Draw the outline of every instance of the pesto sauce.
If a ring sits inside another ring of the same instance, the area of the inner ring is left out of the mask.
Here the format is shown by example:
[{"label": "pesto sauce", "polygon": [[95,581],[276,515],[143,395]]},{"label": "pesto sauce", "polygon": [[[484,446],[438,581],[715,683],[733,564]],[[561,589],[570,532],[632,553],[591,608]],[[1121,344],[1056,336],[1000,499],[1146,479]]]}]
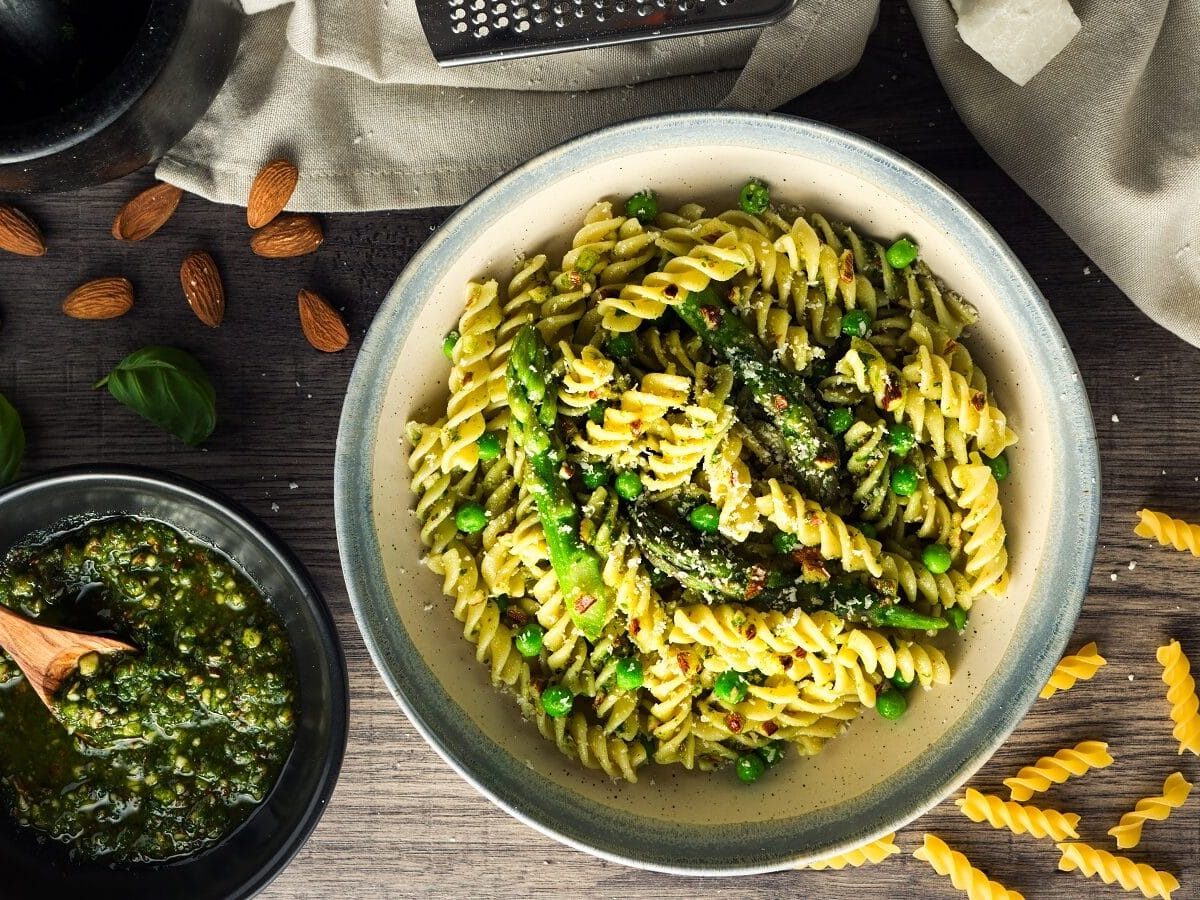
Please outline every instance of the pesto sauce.
[{"label": "pesto sauce", "polygon": [[112,635],[140,648],[138,654],[87,655],[56,697],[58,721],[44,708],[7,654],[0,653],[0,805],[13,819],[71,847],[74,855],[122,863],[158,861],[197,853],[231,833],[268,794],[294,743],[294,657],[281,619],[265,598],[227,558],[157,521],[120,518],[100,521],[37,546],[13,549],[0,565],[0,603],[39,622]]}]

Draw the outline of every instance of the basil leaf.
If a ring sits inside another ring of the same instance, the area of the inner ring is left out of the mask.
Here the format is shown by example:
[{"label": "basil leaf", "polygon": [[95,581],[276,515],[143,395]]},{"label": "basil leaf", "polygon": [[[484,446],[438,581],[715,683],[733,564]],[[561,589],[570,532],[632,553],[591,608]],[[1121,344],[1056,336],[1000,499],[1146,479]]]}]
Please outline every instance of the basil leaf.
[{"label": "basil leaf", "polygon": [[25,450],[25,435],[19,414],[3,395],[0,395],[0,485],[6,484],[14,480],[19,470]]},{"label": "basil leaf", "polygon": [[186,352],[172,347],[150,346],[131,353],[107,376],[96,384],[95,388],[106,387],[115,399],[192,446],[199,444],[211,434],[216,424],[215,393],[210,380],[198,362]]}]

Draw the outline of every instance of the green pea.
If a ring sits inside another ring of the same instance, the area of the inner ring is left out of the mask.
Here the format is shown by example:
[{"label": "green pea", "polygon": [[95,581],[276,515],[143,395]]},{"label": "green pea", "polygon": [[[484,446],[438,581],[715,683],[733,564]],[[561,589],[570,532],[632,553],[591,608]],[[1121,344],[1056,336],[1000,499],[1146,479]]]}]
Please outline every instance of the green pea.
[{"label": "green pea", "polygon": [[634,500],[640,496],[643,491],[643,486],[639,475],[632,471],[623,471],[616,476],[614,487],[619,497],[626,500]]},{"label": "green pea", "polygon": [[587,418],[592,422],[603,425],[605,412],[607,405],[602,403],[597,403],[588,408],[587,413]]},{"label": "green pea", "polygon": [[594,490],[607,484],[611,474],[611,470],[605,462],[586,462],[581,465],[581,480],[588,489]]},{"label": "green pea", "polygon": [[914,467],[909,464],[902,464],[894,469],[891,478],[892,491],[899,496],[906,497],[910,496],[916,491],[919,484],[919,477]]},{"label": "green pea", "polygon": [[952,556],[950,550],[942,544],[932,544],[925,547],[922,552],[922,562],[929,571],[935,574],[942,574],[950,568],[952,561]]},{"label": "green pea", "polygon": [[874,524],[869,522],[862,522],[857,525],[858,530],[865,536],[872,539],[876,539],[878,533]]},{"label": "green pea", "polygon": [[464,533],[471,534],[479,532],[486,526],[487,520],[486,512],[482,506],[476,503],[468,503],[458,509],[455,516],[455,523],[458,530]]},{"label": "green pea", "polygon": [[944,609],[944,616],[954,630],[960,633],[965,627],[968,616],[967,610],[960,606],[954,606]]},{"label": "green pea", "polygon": [[637,657],[626,657],[618,661],[615,674],[616,683],[618,688],[625,691],[631,691],[640,688],[644,682],[644,675],[642,663]]},{"label": "green pea", "polygon": [[1003,480],[1008,477],[1010,470],[1010,466],[1006,456],[1003,453],[994,458],[988,458],[986,461],[993,475],[998,482]]},{"label": "green pea", "polygon": [[757,754],[761,757],[768,767],[772,767],[782,760],[784,753],[784,744],[780,741],[773,741],[757,749]]},{"label": "green pea", "polygon": [[762,756],[755,752],[739,755],[735,765],[737,776],[742,783],[751,784],[758,780],[767,768]]},{"label": "green pea", "polygon": [[900,456],[905,456],[912,450],[915,444],[915,437],[912,427],[905,423],[898,423],[890,426],[887,432],[889,449]]},{"label": "green pea", "polygon": [[765,183],[758,179],[751,179],[744,185],[739,194],[739,205],[742,210],[753,215],[758,215],[765,211],[770,204],[770,193]]},{"label": "green pea", "polygon": [[544,689],[541,696],[541,706],[545,713],[553,718],[563,718],[571,712],[575,698],[569,689],[561,685],[551,685]]},{"label": "green pea", "polygon": [[691,511],[689,515],[689,522],[696,530],[705,533],[713,533],[717,531],[719,526],[720,512],[714,504],[702,504]]},{"label": "green pea", "polygon": [[772,543],[776,551],[782,554],[790,553],[796,546],[798,542],[796,535],[785,532],[778,532],[772,538]]},{"label": "green pea", "polygon": [[628,198],[625,204],[626,215],[636,218],[645,225],[653,221],[659,216],[659,204],[655,192],[650,190],[644,190],[636,193]]},{"label": "green pea", "polygon": [[864,310],[858,309],[848,310],[842,318],[841,327],[842,334],[852,337],[865,338],[870,332],[870,317]]},{"label": "green pea", "polygon": [[747,697],[748,687],[745,678],[735,670],[727,669],[717,676],[714,683],[713,692],[717,699],[730,704],[736,704],[742,702]]},{"label": "green pea", "polygon": [[904,696],[900,691],[893,688],[889,688],[877,696],[875,708],[879,715],[888,720],[895,720],[900,718],[905,712],[907,708],[907,702]]},{"label": "green pea", "polygon": [[541,625],[535,622],[530,622],[518,631],[515,638],[515,645],[519,653],[523,656],[529,658],[538,656],[542,648],[545,631]]},{"label": "green pea", "polygon": [[453,360],[453,351],[460,337],[460,333],[456,330],[451,330],[445,335],[442,345],[442,351],[445,357],[449,360]]},{"label": "green pea", "polygon": [[907,678],[897,670],[890,678],[891,683],[898,689],[903,691],[912,687],[915,679]]},{"label": "green pea", "polygon": [[605,345],[605,351],[609,357],[620,359],[624,359],[629,357],[634,353],[635,347],[635,342],[633,336],[627,333],[616,334],[607,341]]},{"label": "green pea", "polygon": [[492,432],[485,432],[477,441],[480,460],[486,462],[496,459],[501,453],[502,447],[499,436]]},{"label": "green pea", "polygon": [[916,260],[918,255],[918,246],[907,238],[900,238],[889,247],[886,253],[887,262],[894,269],[902,269],[908,266]]},{"label": "green pea", "polygon": [[839,407],[830,411],[827,418],[827,424],[830,432],[835,435],[839,435],[844,433],[850,428],[854,421],[854,416],[850,409],[843,407]]}]

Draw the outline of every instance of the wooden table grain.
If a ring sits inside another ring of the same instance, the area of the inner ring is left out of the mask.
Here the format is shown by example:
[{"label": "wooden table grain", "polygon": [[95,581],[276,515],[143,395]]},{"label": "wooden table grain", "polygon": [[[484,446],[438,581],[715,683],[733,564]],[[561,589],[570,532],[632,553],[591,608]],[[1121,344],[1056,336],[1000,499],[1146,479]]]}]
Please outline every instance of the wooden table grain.
[{"label": "wooden table grain", "polygon": [[[152,180],[144,171],[117,183],[79,193],[21,200],[44,226],[52,252],[38,261],[0,254],[0,388],[22,412],[28,435],[27,473],[78,463],[131,463],[163,467],[208,483],[248,506],[272,525],[306,561],[334,612],[348,658],[352,692],[350,745],[339,785],[319,829],[265,897],[305,900],[423,896],[760,897],[884,898],[961,896],[910,854],[926,829],[937,831],[998,880],[1034,899],[1118,896],[1119,890],[1056,871],[1053,846],[970,823],[947,801],[899,834],[904,854],[875,867],[839,872],[792,872],[727,880],[701,880],[634,871],[567,849],[503,814],[456,776],[428,747],[397,708],[368,658],[350,611],[338,561],[333,520],[332,475],[337,420],[355,352],[320,355],[303,343],[296,316],[296,291],[308,286],[343,306],[357,345],[398,272],[449,211],[443,210],[324,216],[328,241],[318,254],[293,261],[267,261],[251,256],[243,212],[188,197],[166,229],[144,245],[120,245],[107,235],[114,212],[126,197]],[[1193,611],[1200,586],[1200,560],[1150,545],[1132,536],[1135,509],[1147,504],[1200,519],[1200,353],[1146,319],[1035,204],[987,158],[959,120],[937,81],[904,4],[888,3],[861,65],[848,77],[793,101],[786,111],[841,125],[896,149],[938,174],[980,211],[1012,246],[1048,299],[1075,353],[1091,400],[1104,472],[1101,534],[1091,588],[1072,646],[1097,639],[1110,663],[1095,681],[1039,704],[974,782],[998,790],[1002,778],[1046,752],[1088,737],[1109,740],[1117,763],[1106,771],[1056,790],[1056,801],[1083,816],[1082,836],[1108,847],[1105,831],[1139,797],[1157,792],[1169,771],[1200,777],[1196,758],[1176,756],[1154,649],[1172,635],[1181,639],[1200,663],[1200,621]],[[221,422],[203,450],[188,450],[89,386],[127,352],[149,343],[171,343],[191,350],[210,371],[218,388]],[[1200,801],[1196,797],[1166,823],[1151,823],[1133,857],[1176,872],[1184,885],[1176,897],[1200,897]],[[185,307],[178,281],[178,263],[194,248],[213,252],[226,279],[229,313],[219,331],[204,328]],[[58,312],[65,293],[86,279],[111,274],[128,275],[138,292],[134,313],[110,323],[80,323]]]}]

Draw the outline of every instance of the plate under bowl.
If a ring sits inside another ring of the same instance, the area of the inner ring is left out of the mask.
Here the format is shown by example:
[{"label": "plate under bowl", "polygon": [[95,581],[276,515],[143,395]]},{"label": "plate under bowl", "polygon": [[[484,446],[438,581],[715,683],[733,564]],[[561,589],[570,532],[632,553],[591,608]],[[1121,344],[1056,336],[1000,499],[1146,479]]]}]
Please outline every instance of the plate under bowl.
[{"label": "plate under bowl", "polygon": [[[941,800],[980,767],[1022,719],[1064,648],[1084,597],[1095,546],[1099,504],[1097,449],[1089,407],[1071,352],[1042,295],[1003,241],[963,200],[923,169],[878,145],[829,126],[784,116],[713,112],[654,117],[604,129],[553,149],[502,178],[448,219],[411,262],[378,313],[358,359],[345,404],[338,443],[336,490],[338,537],[354,612],[374,660],[400,705],[433,747],[472,784],[505,810],[557,839],[610,860],[668,872],[727,875],[768,871],[838,852],[902,826]],[[653,187],[666,210],[695,199],[714,211],[735,205],[738,187],[751,176],[766,179],[774,195],[880,236],[911,235],[934,271],[977,306],[981,317],[968,343],[1021,438],[1010,454],[1014,473],[1002,488],[1013,582],[1006,598],[978,601],[965,635],[949,646],[953,683],[916,696],[899,723],[866,715],[816,757],[790,760],[748,789],[729,774],[707,775],[651,765],[636,784],[616,784],[563,758],[493,688],[441,595],[440,580],[422,566],[403,424],[445,403],[447,367],[439,346],[461,311],[468,279],[510,276],[514,259],[526,252],[563,253],[590,204]]]},{"label": "plate under bowl", "polygon": [[172,863],[126,869],[72,862],[61,844],[39,841],[0,812],[0,869],[4,874],[4,900],[43,900],[60,897],[123,900],[142,898],[188,898],[192,900],[233,900],[253,896],[283,870],[317,825],[337,781],[346,745],[348,724],[348,689],[344,657],[330,613],[304,568],[283,543],[247,513],[206,488],[177,477],[138,468],[66,469],[25,481],[0,492],[0,555],[30,534],[52,530],[64,523],[112,515],[131,515],[161,520],[224,552],[261,588],[283,620],[295,654],[299,706],[295,746],[269,796],[234,833],[209,851]]}]

